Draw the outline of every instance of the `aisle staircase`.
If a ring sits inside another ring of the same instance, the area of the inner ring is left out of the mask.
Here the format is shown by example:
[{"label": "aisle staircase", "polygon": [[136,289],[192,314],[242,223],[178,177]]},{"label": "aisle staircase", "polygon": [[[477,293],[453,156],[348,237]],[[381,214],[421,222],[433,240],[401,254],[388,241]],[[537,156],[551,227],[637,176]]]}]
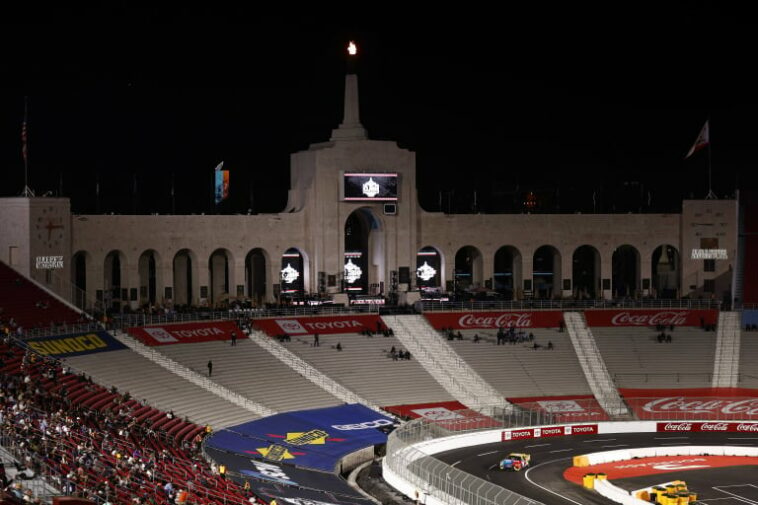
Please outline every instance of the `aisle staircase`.
[{"label": "aisle staircase", "polygon": [[489,411],[492,407],[509,411],[514,407],[480,376],[457,354],[423,316],[415,315],[398,315],[396,316],[381,316],[385,324],[393,329],[395,335],[412,354],[412,358],[416,360],[457,400],[470,408],[480,411]]},{"label": "aisle staircase", "polygon": [[602,358],[592,333],[586,323],[583,314],[576,312],[564,312],[564,320],[580,364],[590,387],[597,401],[610,416],[623,416],[629,413],[625,406],[610,375]]},{"label": "aisle staircase", "polygon": [[717,330],[717,336],[713,374],[712,383],[712,387],[723,387],[728,388],[737,387],[739,374],[740,360],[740,343],[741,337],[740,316],[740,312],[729,312],[721,311],[719,315]]}]

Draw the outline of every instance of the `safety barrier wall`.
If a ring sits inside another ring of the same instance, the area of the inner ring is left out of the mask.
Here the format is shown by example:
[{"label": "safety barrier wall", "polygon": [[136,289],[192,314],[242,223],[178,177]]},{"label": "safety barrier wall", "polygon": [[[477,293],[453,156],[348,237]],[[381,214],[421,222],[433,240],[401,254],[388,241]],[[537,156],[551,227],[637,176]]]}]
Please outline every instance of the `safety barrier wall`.
[{"label": "safety barrier wall", "polygon": [[[569,427],[594,426],[593,434],[663,432],[672,430],[681,431],[752,431],[758,427],[758,423],[748,421],[727,423],[715,421],[684,423],[679,420],[669,427],[666,423],[651,421],[603,422],[591,425],[568,424],[561,426],[549,422],[523,423],[519,425],[512,417],[497,418],[501,423],[501,428],[493,429],[491,425],[481,428],[471,428],[457,434],[441,427],[439,423],[426,419],[418,419],[410,422],[394,431],[389,437],[384,465],[384,478],[391,485],[404,494],[427,505],[508,505],[542,504],[541,502],[528,498],[457,469],[433,457],[435,454],[458,448],[469,447],[511,439],[505,434],[524,433],[523,438],[537,438],[552,428],[565,429]],[[611,451],[605,454],[614,454],[621,459],[622,453],[628,454],[629,450]],[[548,421],[550,416],[545,416],[543,420]]]}]

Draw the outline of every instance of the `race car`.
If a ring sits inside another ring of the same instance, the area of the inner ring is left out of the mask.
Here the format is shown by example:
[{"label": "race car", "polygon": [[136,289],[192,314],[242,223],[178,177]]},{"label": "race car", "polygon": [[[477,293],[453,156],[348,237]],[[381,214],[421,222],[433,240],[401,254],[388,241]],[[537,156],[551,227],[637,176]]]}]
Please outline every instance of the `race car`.
[{"label": "race car", "polygon": [[518,472],[524,468],[528,467],[530,463],[530,455],[525,453],[510,453],[507,457],[500,461],[499,466],[500,470],[509,470]]}]

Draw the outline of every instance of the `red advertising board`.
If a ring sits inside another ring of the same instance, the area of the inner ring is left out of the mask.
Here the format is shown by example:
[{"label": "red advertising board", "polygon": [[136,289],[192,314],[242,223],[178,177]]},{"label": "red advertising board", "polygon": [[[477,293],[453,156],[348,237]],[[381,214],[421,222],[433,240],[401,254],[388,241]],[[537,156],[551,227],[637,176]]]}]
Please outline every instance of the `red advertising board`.
[{"label": "red advertising board", "polygon": [[701,310],[677,309],[601,309],[599,310],[588,310],[584,312],[587,323],[590,327],[597,326],[601,327],[616,326],[637,326],[646,327],[662,325],[667,326],[699,326],[703,324],[711,325],[717,323],[718,311],[709,309]]},{"label": "red advertising board", "polygon": [[231,335],[234,331],[238,338],[244,336],[242,332],[233,321],[209,321],[203,322],[168,324],[157,326],[152,326],[128,328],[127,332],[145,344],[151,346],[169,345],[179,343],[190,343],[231,339]]},{"label": "red advertising board", "polygon": [[450,328],[463,330],[468,329],[497,329],[501,327],[530,328],[542,328],[559,327],[563,316],[561,311],[548,310],[550,311],[499,311],[477,312],[436,312],[424,314],[430,324],[436,329]]},{"label": "red advertising board", "polygon": [[644,389],[619,389],[625,400],[632,408],[639,419],[648,420],[679,420],[698,419],[743,420],[758,421],[758,390],[754,390],[742,388],[703,388],[699,389],[666,389],[662,390]]},{"label": "red advertising board", "polygon": [[573,435],[577,435],[598,434],[598,424],[588,424],[586,425],[578,425],[556,426],[506,430],[501,433],[501,441],[514,441],[526,439]]},{"label": "red advertising board", "polygon": [[676,421],[662,422],[657,423],[657,432],[720,432],[749,433],[754,434],[758,433],[758,422],[726,422],[722,421],[706,422]]},{"label": "red advertising board", "polygon": [[553,416],[554,422],[566,423],[576,422],[604,421],[609,419],[607,414],[592,395],[574,395],[572,396],[538,397],[512,398],[508,398],[508,401],[528,410],[544,412]]},{"label": "red advertising board", "polygon": [[402,417],[419,418],[424,418],[446,429],[453,431],[459,431],[477,428],[498,427],[502,425],[489,417],[468,409],[465,405],[456,401],[439,402],[383,407],[387,411]]},{"label": "red advertising board", "polygon": [[297,317],[287,317],[263,319],[257,319],[253,322],[255,328],[263,331],[271,336],[284,334],[291,335],[306,335],[318,333],[323,335],[349,333],[359,333],[367,329],[375,332],[380,324],[383,330],[385,326],[378,315],[349,315],[344,315],[309,317],[305,316]]}]

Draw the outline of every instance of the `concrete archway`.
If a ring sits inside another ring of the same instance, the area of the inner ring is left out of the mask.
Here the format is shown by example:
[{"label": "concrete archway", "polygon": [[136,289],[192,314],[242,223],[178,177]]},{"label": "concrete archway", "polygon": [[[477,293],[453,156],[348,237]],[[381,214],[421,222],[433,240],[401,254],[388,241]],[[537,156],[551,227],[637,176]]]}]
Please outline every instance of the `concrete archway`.
[{"label": "concrete archway", "polygon": [[455,263],[454,278],[456,291],[460,291],[472,288],[483,287],[483,256],[479,249],[471,245],[467,245],[458,250],[455,257]]},{"label": "concrete archway", "polygon": [[309,264],[307,256],[302,249],[294,247],[290,247],[282,254],[281,261],[281,267],[279,280],[280,284],[280,293],[283,298],[298,299],[302,298],[307,292],[309,285],[308,281],[309,271]]},{"label": "concrete archway", "polygon": [[92,267],[92,255],[86,251],[77,251],[72,257],[71,282],[74,287],[74,297],[72,301],[77,307],[83,310],[92,308],[91,294],[88,291],[88,268]]},{"label": "concrete archway", "polygon": [[382,289],[382,284],[385,278],[385,250],[384,229],[382,221],[371,208],[362,207],[352,211],[345,221],[344,230],[344,258],[343,279],[344,289],[350,294],[378,294]]},{"label": "concrete archway", "polygon": [[425,246],[417,252],[416,262],[415,281],[417,287],[421,290],[425,290],[439,288],[443,286],[444,259],[440,250],[432,246]]},{"label": "concrete archway", "polygon": [[494,259],[494,272],[493,289],[502,295],[507,299],[515,299],[522,283],[522,257],[520,252],[515,246],[503,246],[496,251]]},{"label": "concrete archway", "polygon": [[236,295],[232,291],[231,280],[234,279],[234,259],[232,253],[228,249],[220,248],[214,251],[209,257],[208,263],[209,275],[209,300],[211,305],[215,306],[231,296]]},{"label": "concrete archway", "polygon": [[267,291],[267,276],[266,274],[269,263],[269,256],[267,252],[260,248],[254,248],[247,253],[245,260],[245,276],[246,294],[252,301],[254,305],[259,306],[265,302]]},{"label": "concrete archway", "polygon": [[681,287],[681,261],[679,252],[676,247],[669,244],[665,244],[656,248],[653,252],[651,259],[652,285],[654,296],[661,298],[678,298]]},{"label": "concrete archway", "polygon": [[572,259],[572,273],[573,293],[575,298],[584,299],[596,299],[601,292],[601,257],[599,251],[594,247],[590,245],[584,245],[579,247],[574,251]]},{"label": "concrete archway", "polygon": [[549,245],[543,245],[534,252],[533,259],[533,292],[535,297],[547,299],[560,296],[562,287],[561,255],[556,247]]},{"label": "concrete archway", "polygon": [[636,297],[637,293],[640,288],[640,255],[638,250],[633,246],[626,244],[617,247],[613,253],[612,260],[612,291],[614,297]]},{"label": "concrete archway", "polygon": [[176,305],[192,305],[196,303],[195,296],[195,291],[198,280],[198,266],[197,257],[195,253],[189,249],[182,249],[176,253],[173,259],[173,300]]},{"label": "concrete archway", "polygon": [[128,302],[128,295],[126,270],[126,258],[123,252],[119,250],[112,250],[106,256],[104,260],[104,267],[103,300],[105,307],[112,311],[120,312],[124,304]]},{"label": "concrete archway", "polygon": [[148,249],[141,254],[138,261],[139,291],[139,301],[140,305],[148,304],[155,305],[161,295],[159,291],[160,279],[161,271],[159,267],[161,263],[158,253],[152,249]]}]

